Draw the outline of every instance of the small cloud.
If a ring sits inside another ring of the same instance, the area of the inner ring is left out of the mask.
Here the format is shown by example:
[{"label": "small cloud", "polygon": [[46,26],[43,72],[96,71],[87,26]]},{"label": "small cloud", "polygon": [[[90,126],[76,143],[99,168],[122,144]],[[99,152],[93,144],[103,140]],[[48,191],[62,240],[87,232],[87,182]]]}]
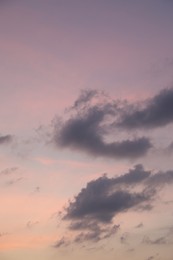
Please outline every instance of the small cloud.
[{"label": "small cloud", "polygon": [[131,248],[127,249],[127,252],[134,252],[135,250],[135,248]]},{"label": "small cloud", "polygon": [[154,256],[150,256],[145,260],[153,260],[155,257]]},{"label": "small cloud", "polygon": [[7,168],[1,171],[0,174],[1,175],[10,175],[17,171],[18,169],[18,167],[10,167],[12,168]]},{"label": "small cloud", "polygon": [[21,177],[20,178],[12,179],[6,182],[6,185],[9,186],[13,185],[21,181],[22,180],[24,179]]},{"label": "small cloud", "polygon": [[32,196],[39,194],[41,189],[40,186],[35,186],[37,187],[34,187],[30,194]]},{"label": "small cloud", "polygon": [[33,227],[39,224],[39,221],[35,221],[35,222],[32,221],[28,221],[26,225],[26,226],[28,229],[32,229]]},{"label": "small cloud", "polygon": [[88,90],[82,90],[80,95],[76,101],[75,100],[74,104],[71,109],[78,109],[78,108],[80,109],[83,105],[86,106],[94,97],[98,97],[99,93],[97,90],[92,90],[86,89]]},{"label": "small cloud", "polygon": [[151,239],[147,236],[146,235],[143,239],[143,243],[153,245],[164,245],[168,243],[167,239],[165,239],[167,238],[163,236],[156,239],[151,240],[153,239]]},{"label": "small cloud", "polygon": [[120,240],[121,244],[126,244],[127,245],[128,244],[127,239],[128,241],[128,233],[126,232],[121,235]]},{"label": "small cloud", "polygon": [[0,238],[1,238],[9,234],[10,233],[4,232],[0,232]]},{"label": "small cloud", "polygon": [[41,192],[40,191],[40,187],[38,186],[34,188],[34,192],[37,193]]},{"label": "small cloud", "polygon": [[136,226],[134,227],[137,228],[142,228],[144,226],[142,222],[140,223]]},{"label": "small cloud", "polygon": [[65,246],[65,247],[69,245],[69,242],[66,238],[62,237],[61,239],[56,242],[53,246],[55,248],[61,248],[59,247]]},{"label": "small cloud", "polygon": [[118,225],[108,225],[106,228],[100,225],[95,221],[91,222],[77,222],[80,223],[78,229],[72,229],[75,230],[82,231],[75,237],[74,242],[77,243],[81,243],[86,241],[90,241],[97,242],[101,240],[106,239],[112,236],[118,232],[120,226]]},{"label": "small cloud", "polygon": [[1,135],[0,138],[0,145],[11,143],[13,139],[13,136],[11,135]]},{"label": "small cloud", "polygon": [[152,260],[158,257],[160,255],[157,253],[154,255],[152,255],[145,259],[148,260]]}]

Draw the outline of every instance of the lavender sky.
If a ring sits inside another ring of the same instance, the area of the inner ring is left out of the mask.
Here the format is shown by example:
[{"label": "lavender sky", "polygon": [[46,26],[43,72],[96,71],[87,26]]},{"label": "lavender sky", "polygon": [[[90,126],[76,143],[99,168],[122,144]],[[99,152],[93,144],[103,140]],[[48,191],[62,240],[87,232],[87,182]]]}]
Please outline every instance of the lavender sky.
[{"label": "lavender sky", "polygon": [[90,259],[95,260],[172,260],[173,228],[173,162],[173,75],[173,1],[168,0],[31,0],[0,0],[0,102],[1,106],[0,113],[1,122],[0,137],[0,260],[53,260],[57,259],[68,260]]}]

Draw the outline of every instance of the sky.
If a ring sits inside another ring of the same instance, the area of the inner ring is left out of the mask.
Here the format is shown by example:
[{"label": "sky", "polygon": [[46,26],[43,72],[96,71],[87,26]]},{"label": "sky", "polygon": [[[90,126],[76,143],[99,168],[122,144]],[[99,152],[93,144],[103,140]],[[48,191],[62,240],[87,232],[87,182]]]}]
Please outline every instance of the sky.
[{"label": "sky", "polygon": [[54,260],[58,259],[69,260],[89,259],[94,260],[172,260],[173,228],[173,162],[173,75],[173,1],[168,0],[33,0],[0,0],[0,116],[1,120],[0,137],[0,203],[1,207],[0,228],[0,260]]}]

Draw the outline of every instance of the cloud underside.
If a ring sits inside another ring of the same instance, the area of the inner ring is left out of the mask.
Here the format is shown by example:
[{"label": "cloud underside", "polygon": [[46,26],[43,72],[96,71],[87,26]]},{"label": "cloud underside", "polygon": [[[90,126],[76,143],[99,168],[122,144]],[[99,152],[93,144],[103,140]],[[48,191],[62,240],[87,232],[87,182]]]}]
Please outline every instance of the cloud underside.
[{"label": "cloud underside", "polygon": [[107,143],[104,141],[102,136],[99,132],[98,125],[93,126],[89,123],[90,118],[80,119],[82,118],[75,118],[77,119],[72,119],[67,122],[59,133],[58,138],[55,138],[56,143],[62,147],[69,147],[73,149],[85,151],[89,154],[96,156],[101,156],[113,158],[136,158],[146,154],[149,149],[152,146],[150,140],[147,138],[143,137],[130,140],[128,139],[126,140]]},{"label": "cloud underside", "polygon": [[[71,242],[78,243],[91,241],[96,242],[109,237],[113,235],[119,231],[120,226],[115,224],[116,214],[124,213],[130,210],[140,210],[138,211],[150,210],[153,208],[155,199],[157,197],[157,193],[166,185],[173,183],[173,171],[162,172],[158,172],[154,174],[150,171],[145,170],[142,165],[136,165],[134,168],[129,170],[129,172],[117,177],[109,178],[105,175],[104,175],[97,179],[89,182],[69,204],[65,209],[63,217],[63,220],[69,222],[68,229],[74,236]],[[63,238],[64,243],[56,242],[55,248],[64,245],[68,242]]]},{"label": "cloud underside", "polygon": [[131,109],[124,109],[124,113],[122,113],[122,114],[117,125],[123,128],[128,129],[142,129],[140,128],[148,129],[146,128],[151,129],[159,127],[163,127],[171,123],[173,123],[173,88],[169,89],[165,89],[163,90],[158,94],[152,98],[146,101],[135,106],[133,105],[132,104]]}]

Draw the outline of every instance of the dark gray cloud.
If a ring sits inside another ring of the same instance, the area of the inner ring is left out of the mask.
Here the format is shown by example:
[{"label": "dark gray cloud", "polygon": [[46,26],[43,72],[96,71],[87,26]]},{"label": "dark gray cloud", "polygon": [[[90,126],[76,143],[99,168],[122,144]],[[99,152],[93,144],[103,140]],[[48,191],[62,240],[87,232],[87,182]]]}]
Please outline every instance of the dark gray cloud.
[{"label": "dark gray cloud", "polygon": [[155,174],[154,174],[147,179],[146,182],[147,186],[153,187],[158,189],[159,188],[165,186],[163,185],[167,185],[173,183],[173,172],[171,169],[170,171],[162,172],[158,172]]},{"label": "dark gray cloud", "polygon": [[86,218],[86,220],[92,218],[104,223],[106,222],[111,223],[111,222],[116,214],[120,212],[125,211],[143,202],[145,202],[150,199],[149,198],[147,194],[140,192],[142,193],[132,193],[125,191],[119,190],[114,192],[110,194],[107,194],[97,193],[97,189],[96,192],[92,191],[92,195],[88,193],[90,189],[86,188],[87,189],[83,189],[75,199],[75,202],[70,203],[69,207],[67,209],[66,219],[75,219]]},{"label": "dark gray cloud", "polygon": [[1,135],[0,138],[0,145],[3,144],[7,144],[11,142],[13,138],[12,135]]},{"label": "dark gray cloud", "polygon": [[70,217],[75,219],[79,218],[93,214],[95,219],[99,220],[103,222],[110,222],[115,214],[116,212],[124,210],[134,206],[142,201],[147,199],[147,194],[141,193],[132,193],[119,189],[119,187],[130,186],[140,183],[149,179],[150,179],[151,172],[144,169],[142,165],[138,164],[134,168],[129,170],[129,172],[117,177],[109,178],[105,175],[104,175],[97,179],[92,181],[87,184],[86,188],[82,189],[80,193],[75,198],[75,202],[71,202],[67,210],[66,218]]},{"label": "dark gray cloud", "polygon": [[[151,179],[151,184],[154,183],[154,176],[150,177],[151,173],[152,172],[144,170],[143,165],[136,165],[134,168],[129,170],[129,172],[117,177],[109,178],[105,175],[95,180],[88,183],[86,188],[82,189],[80,193],[75,197],[75,201],[70,203],[68,208],[66,214],[65,218],[75,219],[79,219],[85,217],[89,220],[91,216],[91,218],[102,222],[106,222],[110,223],[115,215],[115,214],[119,212],[124,211],[143,202],[147,202],[151,195],[151,193],[146,193],[142,192],[138,193],[132,193],[127,190],[120,189],[120,187],[128,186],[132,186],[139,183],[140,184],[147,179],[147,183],[150,183],[149,180]],[[158,183],[160,180],[160,175],[163,173],[160,173]]]},{"label": "dark gray cloud", "polygon": [[[86,187],[81,190],[68,205],[64,210],[62,215],[62,219],[68,221],[69,225],[68,228],[70,232],[74,232],[76,234],[74,238],[73,242],[79,242],[92,241],[97,242],[105,238],[107,238],[115,234],[119,230],[120,226],[113,223],[117,214],[126,212],[130,210],[137,210],[142,211],[147,210],[151,210],[155,201],[157,194],[164,185],[171,184],[173,181],[173,171],[160,172],[152,173],[152,171],[145,170],[142,165],[137,165],[132,169],[131,169],[126,173],[117,177],[109,178],[105,175],[98,178],[87,183]],[[150,242],[157,243],[163,243],[163,239],[150,241],[147,237],[144,242],[148,243]],[[144,225],[140,223],[136,228],[140,228]]]},{"label": "dark gray cloud", "polygon": [[128,129],[152,128],[161,127],[165,126],[171,123],[173,123],[173,88],[169,88],[171,89],[165,89],[151,99],[143,103],[137,105],[131,106],[131,110],[127,105],[127,110],[125,107],[124,109],[124,113],[121,114],[119,121],[116,125],[123,128]]},{"label": "dark gray cloud", "polygon": [[83,229],[83,232],[80,233],[75,237],[74,242],[77,243],[81,243],[86,241],[90,241],[97,242],[103,239],[106,239],[112,236],[118,232],[119,228],[119,226],[117,225],[109,226],[106,228],[101,227],[98,223],[93,223],[92,225],[87,228]]},{"label": "dark gray cloud", "polygon": [[151,175],[151,171],[148,171],[144,169],[143,165],[139,164],[137,165],[135,165],[133,169],[130,169],[128,173],[125,173],[125,174],[118,177],[114,178],[114,184],[117,183],[122,184],[126,184],[131,185],[139,182],[139,183],[146,179],[147,178]]},{"label": "dark gray cloud", "polygon": [[[112,158],[136,158],[145,155],[152,146],[149,138],[143,137],[128,139],[120,141],[115,141],[107,142],[104,140],[114,133],[114,129],[112,129],[112,119],[118,115],[120,111],[120,102],[106,102],[94,104],[88,103],[97,92],[88,91],[83,93],[75,103],[73,107],[75,108],[75,114],[70,116],[71,117],[67,119],[62,122],[54,122],[54,127],[53,142],[56,146],[84,151],[91,155],[96,156],[100,156]],[[112,137],[111,140],[116,139]]]}]

